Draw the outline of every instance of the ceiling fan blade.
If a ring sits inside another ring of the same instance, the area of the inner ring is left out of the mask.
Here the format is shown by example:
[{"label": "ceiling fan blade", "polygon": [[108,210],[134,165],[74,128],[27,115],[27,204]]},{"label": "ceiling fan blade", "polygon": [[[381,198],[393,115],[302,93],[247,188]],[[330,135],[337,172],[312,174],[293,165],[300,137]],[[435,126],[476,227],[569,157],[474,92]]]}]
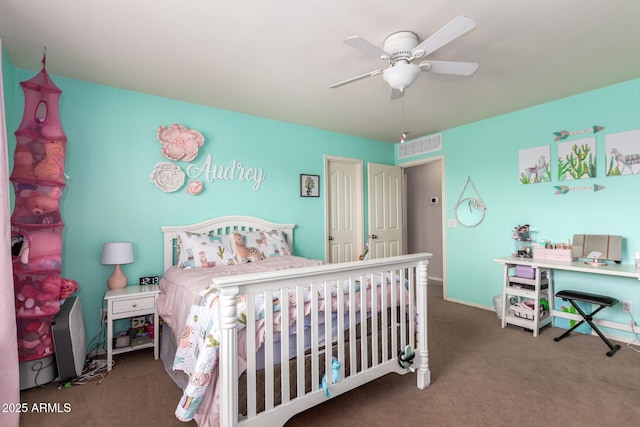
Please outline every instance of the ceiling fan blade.
[{"label": "ceiling fan blade", "polygon": [[387,60],[391,59],[391,55],[387,52],[379,47],[358,36],[352,36],[343,40],[344,43],[348,45],[361,50],[365,52],[375,56],[380,59]]},{"label": "ceiling fan blade", "polygon": [[392,89],[391,95],[390,99],[393,100],[403,97],[404,93],[405,92],[397,89]]},{"label": "ceiling fan blade", "polygon": [[468,62],[440,61],[432,61],[428,60],[420,63],[419,66],[423,71],[427,71],[435,73],[465,76],[470,76],[478,69],[479,65],[478,63]]},{"label": "ceiling fan blade", "polygon": [[465,16],[462,15],[455,18],[450,22],[417,46],[412,49],[411,53],[414,58],[418,58],[426,56],[475,28],[476,24],[473,20]]},{"label": "ceiling fan blade", "polygon": [[328,87],[331,88],[337,88],[351,83],[360,80],[377,75],[381,74],[384,70],[385,69],[379,69],[381,70],[377,70],[355,77],[351,78],[347,80],[336,83]]}]

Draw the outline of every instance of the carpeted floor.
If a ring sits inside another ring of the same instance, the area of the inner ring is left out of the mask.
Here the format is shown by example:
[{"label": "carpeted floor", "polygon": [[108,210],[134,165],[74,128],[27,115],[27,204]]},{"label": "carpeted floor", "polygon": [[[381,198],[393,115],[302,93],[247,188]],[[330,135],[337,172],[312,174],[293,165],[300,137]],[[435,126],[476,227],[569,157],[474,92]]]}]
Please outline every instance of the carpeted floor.
[{"label": "carpeted floor", "polygon": [[[561,333],[561,329],[545,328],[537,338],[517,327],[502,328],[494,312],[443,301],[441,287],[431,285],[429,289],[429,342],[432,385],[424,390],[416,389],[415,376],[391,374],[293,417],[286,426],[396,426],[400,425],[459,426],[634,426],[640,424],[640,354],[631,350],[623,343],[620,351],[610,358],[605,355],[608,349],[597,336],[577,334],[557,343],[552,339]],[[28,406],[59,403],[60,412],[46,412],[29,411],[21,416],[21,427],[84,426],[152,426],[156,427],[196,425],[177,421],[173,414],[181,393],[165,372],[161,361],[155,361],[149,349],[116,356],[114,370],[102,381],[59,389],[56,383],[22,392],[21,398]]]}]

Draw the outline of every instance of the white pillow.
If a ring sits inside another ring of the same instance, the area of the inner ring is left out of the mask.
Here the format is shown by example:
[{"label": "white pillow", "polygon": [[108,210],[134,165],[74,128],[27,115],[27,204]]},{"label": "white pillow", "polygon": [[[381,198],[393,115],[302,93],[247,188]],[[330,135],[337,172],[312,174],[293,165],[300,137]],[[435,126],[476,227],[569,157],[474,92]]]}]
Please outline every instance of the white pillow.
[{"label": "white pillow", "polygon": [[237,263],[234,252],[231,248],[229,236],[223,235],[212,235],[182,232],[178,232],[179,258],[179,262],[178,266],[181,268],[210,268],[219,265],[232,265]]},{"label": "white pillow", "polygon": [[[256,248],[260,255],[261,259],[278,256],[291,255],[291,251],[286,241],[284,234],[281,230],[272,230],[270,231],[248,231],[236,232],[243,236],[244,245],[248,248]],[[236,250],[236,259],[240,260]]]}]

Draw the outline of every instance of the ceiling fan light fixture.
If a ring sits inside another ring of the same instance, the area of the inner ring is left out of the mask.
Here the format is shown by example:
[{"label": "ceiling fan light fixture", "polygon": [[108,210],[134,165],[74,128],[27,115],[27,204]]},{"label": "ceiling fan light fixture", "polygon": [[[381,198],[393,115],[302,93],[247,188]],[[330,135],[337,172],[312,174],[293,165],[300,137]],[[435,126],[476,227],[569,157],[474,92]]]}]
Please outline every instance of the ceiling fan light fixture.
[{"label": "ceiling fan light fixture", "polygon": [[420,67],[413,63],[401,61],[395,64],[383,72],[383,78],[391,88],[403,91],[414,83],[421,71]]}]

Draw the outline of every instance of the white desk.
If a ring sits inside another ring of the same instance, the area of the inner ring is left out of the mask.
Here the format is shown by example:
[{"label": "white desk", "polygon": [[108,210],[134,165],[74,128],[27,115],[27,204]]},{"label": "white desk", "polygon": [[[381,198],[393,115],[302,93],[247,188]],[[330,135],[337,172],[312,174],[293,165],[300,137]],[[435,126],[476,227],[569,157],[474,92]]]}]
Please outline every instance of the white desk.
[{"label": "white desk", "polygon": [[618,264],[612,263],[605,266],[595,266],[587,264],[583,261],[568,262],[552,261],[535,258],[524,258],[509,256],[508,257],[496,258],[493,261],[498,263],[516,265],[522,265],[560,270],[615,276],[634,278],[640,280],[640,270],[631,264]]},{"label": "white desk", "polygon": [[[518,265],[530,266],[536,268],[548,269],[551,275],[553,270],[559,270],[612,276],[633,278],[640,281],[640,270],[633,265],[612,263],[605,266],[596,266],[587,264],[583,261],[565,262],[548,260],[536,258],[524,258],[509,256],[493,259],[493,261],[504,265],[506,278],[509,273],[509,269]],[[583,320],[580,316],[560,311],[554,309],[554,301],[553,280],[549,277],[549,295],[550,313],[552,318],[559,317],[574,320]],[[624,325],[598,319],[594,319],[595,323],[608,327],[629,332],[631,331],[628,325]]]}]

